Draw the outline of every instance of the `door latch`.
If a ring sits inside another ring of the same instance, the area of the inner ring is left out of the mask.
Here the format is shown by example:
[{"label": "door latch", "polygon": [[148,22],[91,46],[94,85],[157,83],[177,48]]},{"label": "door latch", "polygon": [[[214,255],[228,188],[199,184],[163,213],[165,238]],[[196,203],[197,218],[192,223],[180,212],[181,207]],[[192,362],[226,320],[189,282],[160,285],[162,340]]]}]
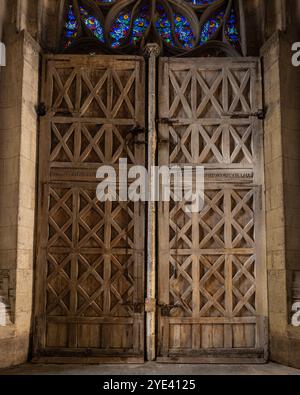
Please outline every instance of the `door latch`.
[{"label": "door latch", "polygon": [[146,129],[140,126],[136,126],[129,131],[126,137],[126,142],[127,144],[130,143],[137,145],[142,145],[146,144],[146,140],[139,140],[139,135],[144,134],[145,136],[146,132]]},{"label": "door latch", "polygon": [[258,111],[251,113],[236,112],[228,113],[222,113],[222,116],[225,117],[245,118],[250,117],[255,117],[259,119],[260,120],[264,120],[265,118],[265,110],[263,109],[259,109]]},{"label": "door latch", "polygon": [[182,308],[182,306],[180,305],[161,304],[157,305],[159,306],[161,312],[161,316],[167,317],[170,316],[170,313],[172,309],[177,308]]},{"label": "door latch", "polygon": [[158,137],[158,144],[168,144],[170,140],[167,138]]}]

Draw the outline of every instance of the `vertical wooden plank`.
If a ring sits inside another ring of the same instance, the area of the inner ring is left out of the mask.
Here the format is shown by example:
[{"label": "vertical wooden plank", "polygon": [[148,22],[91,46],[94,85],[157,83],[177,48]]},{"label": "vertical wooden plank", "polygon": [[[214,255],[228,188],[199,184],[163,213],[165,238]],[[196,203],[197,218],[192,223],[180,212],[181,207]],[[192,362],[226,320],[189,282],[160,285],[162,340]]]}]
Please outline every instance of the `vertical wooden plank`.
[{"label": "vertical wooden plank", "polygon": [[[159,251],[158,272],[158,304],[161,306],[170,304],[169,298],[170,292],[169,286],[170,270],[170,250],[169,243],[170,237],[169,226],[170,204],[169,202],[160,202],[158,204],[158,247]],[[159,63],[159,119],[164,119],[169,117],[169,96],[164,93],[169,90],[169,74],[168,63],[160,58]],[[169,125],[159,122],[158,127],[158,161],[160,166],[169,166],[169,154],[170,144]],[[162,317],[160,308],[158,311],[159,319],[158,317],[159,333],[161,334],[161,338],[159,342],[160,346],[160,355],[168,356],[170,344],[170,330],[169,317]],[[161,188],[161,183],[158,184]]]},{"label": "vertical wooden plank", "polygon": [[[39,154],[40,162],[39,166],[38,195],[38,219],[37,224],[38,228],[36,240],[37,246],[37,257],[35,281],[35,313],[34,322],[35,328],[34,351],[36,354],[47,345],[47,329],[46,314],[47,292],[47,284],[46,280],[47,264],[48,220],[49,190],[49,177],[47,163],[42,159],[50,157],[51,137],[51,119],[45,117],[39,121],[41,132],[40,139],[45,142],[39,146]],[[51,108],[51,101],[53,94],[53,84],[52,71],[46,58],[44,58],[42,72],[42,87],[41,96],[47,108]]]},{"label": "vertical wooden plank", "polygon": [[[72,316],[76,316],[77,310],[77,291],[78,269],[78,255],[73,252],[71,256],[71,270],[70,274],[71,278],[70,291],[70,313]],[[76,187],[72,189],[73,208],[74,210],[72,214],[72,239],[75,251],[78,247],[78,209],[76,209],[79,205],[79,191]],[[78,345],[78,327],[77,323],[73,323],[68,326],[68,334],[69,338],[68,345],[71,348],[76,348]]]},{"label": "vertical wooden plank", "polygon": [[[192,212],[192,246],[193,250],[192,261],[192,281],[193,279],[192,288],[193,286],[192,295],[192,314],[195,321],[199,320],[200,314],[200,265],[199,258],[196,252],[199,248],[200,243],[200,239],[199,228],[200,230],[199,222],[200,214],[196,212]],[[192,126],[192,131],[191,146],[192,160],[194,165],[198,165],[199,155],[200,149],[199,136],[199,132],[196,126]],[[193,349],[199,349],[201,343],[199,327],[198,325],[193,325],[192,329]],[[197,97],[192,96],[192,107],[196,118],[196,109],[197,105],[196,103]],[[192,81],[192,90],[197,90],[195,73],[193,73]],[[193,180],[193,175],[191,175],[191,176]]]},{"label": "vertical wooden plank", "polygon": [[223,109],[225,114],[227,114],[229,109],[229,99],[228,80],[228,66],[225,64],[223,67],[222,74],[223,80],[222,93]]},{"label": "vertical wooden plank", "polygon": [[176,349],[180,349],[181,347],[181,325],[171,325],[170,330],[170,344],[172,344],[172,348]]},{"label": "vertical wooden plank", "polygon": [[[145,217],[144,219],[146,204],[145,202],[138,202],[134,204],[135,229],[134,230],[134,274],[135,280],[134,303],[136,303],[139,311],[135,316],[135,321],[133,325],[133,346],[134,352],[137,352],[144,347],[144,308],[145,291],[144,270],[144,266],[145,228]],[[136,62],[135,71],[136,80],[135,85],[135,101],[140,103],[141,108],[145,108],[145,102],[146,98],[144,94],[146,89],[145,82],[145,65],[144,61]],[[146,156],[146,144],[135,144],[135,151],[136,163],[140,165],[144,165]],[[136,107],[136,114],[135,115],[138,127],[145,128],[145,114]],[[146,131],[143,136],[140,136],[141,141],[146,141]]]},{"label": "vertical wooden plank", "polygon": [[204,349],[209,349],[213,348],[213,325],[211,325],[203,324],[201,327],[201,347]]},{"label": "vertical wooden plank", "polygon": [[190,350],[192,347],[192,325],[182,325],[180,329],[180,348],[183,349]]},{"label": "vertical wooden plank", "polygon": [[112,203],[106,200],[105,205],[105,221],[104,242],[105,250],[106,252],[104,256],[104,304],[103,308],[105,314],[109,315],[111,310],[111,293],[110,284],[112,272],[112,267],[111,258],[109,252],[111,248],[111,223]]},{"label": "vertical wooden plank", "polygon": [[192,347],[190,347],[194,350],[198,350],[201,349],[201,325],[193,324],[192,327]]},{"label": "vertical wooden plank", "polygon": [[221,349],[225,348],[224,341],[224,326],[222,325],[213,325],[213,335],[212,333],[213,341],[213,348],[220,349]]}]

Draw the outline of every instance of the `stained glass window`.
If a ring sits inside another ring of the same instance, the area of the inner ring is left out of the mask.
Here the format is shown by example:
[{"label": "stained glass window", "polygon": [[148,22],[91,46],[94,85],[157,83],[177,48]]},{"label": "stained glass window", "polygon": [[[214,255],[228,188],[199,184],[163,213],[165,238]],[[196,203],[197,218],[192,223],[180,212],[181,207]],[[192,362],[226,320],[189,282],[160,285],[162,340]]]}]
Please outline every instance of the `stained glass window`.
[{"label": "stained glass window", "polygon": [[161,37],[164,41],[166,43],[169,45],[174,45],[174,43],[172,33],[172,25],[170,20],[169,20],[164,8],[160,5],[159,4],[157,8],[158,16],[155,25],[157,31]]},{"label": "stained glass window", "polygon": [[131,14],[130,12],[126,12],[118,15],[111,27],[110,34],[112,41],[111,43],[113,48],[115,48],[119,47],[124,39],[128,36],[130,28],[131,22]]},{"label": "stained glass window", "polygon": [[234,54],[243,53],[243,42],[240,31],[241,2],[234,0],[144,0],[124,0],[120,2],[116,0],[65,0],[65,19],[63,35],[63,49],[71,51],[81,45],[86,45],[88,37],[89,49],[91,45],[103,47],[107,50],[132,53],[140,51],[147,42],[157,42],[161,44],[167,54],[177,54],[189,52],[192,54],[198,51],[203,51],[210,42],[217,46],[217,43],[222,43],[222,49],[226,48]]},{"label": "stained glass window", "polygon": [[140,41],[149,27],[150,25],[149,6],[145,5],[143,5],[140,10],[133,23],[132,34],[132,42],[135,46]]},{"label": "stained glass window", "polygon": [[82,7],[80,5],[80,12],[83,20],[86,26],[94,35],[100,42],[104,42],[104,31],[102,26],[98,19],[93,16],[89,15],[88,11]]},{"label": "stained glass window", "polygon": [[223,12],[222,10],[215,13],[211,16],[209,18],[203,25],[201,30],[200,37],[200,45],[202,45],[214,37],[220,28],[223,20],[224,14],[224,10]]},{"label": "stained glass window", "polygon": [[225,36],[226,38],[233,46],[238,47],[240,44],[240,37],[239,32],[237,26],[237,20],[236,15],[234,10],[231,10],[231,12],[226,24],[225,29]]},{"label": "stained glass window", "polygon": [[78,33],[78,23],[76,17],[74,13],[73,6],[69,5],[67,16],[67,20],[65,26],[65,48],[71,45],[72,41],[74,40]]}]

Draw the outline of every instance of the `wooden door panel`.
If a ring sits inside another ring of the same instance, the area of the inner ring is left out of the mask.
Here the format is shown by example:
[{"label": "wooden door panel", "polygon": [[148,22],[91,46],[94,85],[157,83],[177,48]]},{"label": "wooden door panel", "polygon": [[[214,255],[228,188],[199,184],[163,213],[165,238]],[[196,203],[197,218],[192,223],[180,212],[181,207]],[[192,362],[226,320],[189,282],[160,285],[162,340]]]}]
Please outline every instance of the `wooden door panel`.
[{"label": "wooden door panel", "polygon": [[255,135],[251,121],[247,120],[240,120],[231,120],[229,125],[225,125],[221,120],[208,121],[202,120],[193,124],[175,123],[170,126],[169,133],[170,142],[169,143],[169,161],[171,165],[182,164],[194,164],[205,163],[207,168],[221,167],[219,165],[230,165],[231,168],[252,167],[254,157],[253,147]]},{"label": "wooden door panel", "polygon": [[260,106],[260,75],[258,61],[253,59],[187,59],[183,62],[175,59],[160,59],[159,106],[159,165],[192,165],[204,166],[205,172],[204,208],[198,213],[185,213],[185,203],[165,202],[159,204],[158,215],[159,241],[158,284],[158,355],[160,360],[190,362],[202,362],[235,360],[246,361],[264,361],[266,349],[265,323],[266,319],[265,274],[262,191],[263,178],[262,155],[262,126],[256,115]]},{"label": "wooden door panel", "polygon": [[145,227],[144,208],[141,203],[125,202],[99,202],[96,195],[97,182],[96,172],[100,165],[112,165],[118,174],[118,159],[127,158],[128,166],[145,164],[145,145],[135,143],[131,130],[138,126],[144,129],[144,59],[103,56],[55,56],[45,58],[44,69],[43,98],[47,112],[41,123],[40,190],[37,279],[35,358],[41,360],[53,359],[64,362],[89,360],[113,362],[128,361],[141,362],[144,358],[144,237]]}]

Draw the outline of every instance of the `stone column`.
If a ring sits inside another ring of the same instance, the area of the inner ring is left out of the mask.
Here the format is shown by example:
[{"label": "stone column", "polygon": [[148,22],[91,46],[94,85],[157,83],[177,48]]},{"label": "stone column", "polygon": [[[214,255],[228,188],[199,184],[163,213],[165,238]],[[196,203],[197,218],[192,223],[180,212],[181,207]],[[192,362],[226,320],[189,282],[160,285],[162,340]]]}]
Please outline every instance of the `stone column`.
[{"label": "stone column", "polygon": [[296,328],[291,325],[292,315],[292,307],[300,282],[300,245],[299,241],[300,229],[300,88],[300,69],[293,67],[291,62],[292,54],[291,49],[292,43],[283,33],[277,32],[268,41],[262,49],[264,80],[264,93],[266,116],[264,127],[265,135],[266,208],[267,259],[268,283],[269,320],[270,359],[276,362],[300,368],[300,327]]},{"label": "stone column", "polygon": [[[0,239],[0,293],[10,314],[8,325],[0,327],[0,367],[8,366],[25,362],[28,358],[32,313],[34,249],[35,224],[37,141],[37,123],[36,106],[38,102],[39,82],[39,47],[29,34],[23,32],[16,34],[13,26],[5,28],[4,40],[7,47],[7,66],[1,69],[0,74]],[[6,283],[4,287],[4,278]]]}]

